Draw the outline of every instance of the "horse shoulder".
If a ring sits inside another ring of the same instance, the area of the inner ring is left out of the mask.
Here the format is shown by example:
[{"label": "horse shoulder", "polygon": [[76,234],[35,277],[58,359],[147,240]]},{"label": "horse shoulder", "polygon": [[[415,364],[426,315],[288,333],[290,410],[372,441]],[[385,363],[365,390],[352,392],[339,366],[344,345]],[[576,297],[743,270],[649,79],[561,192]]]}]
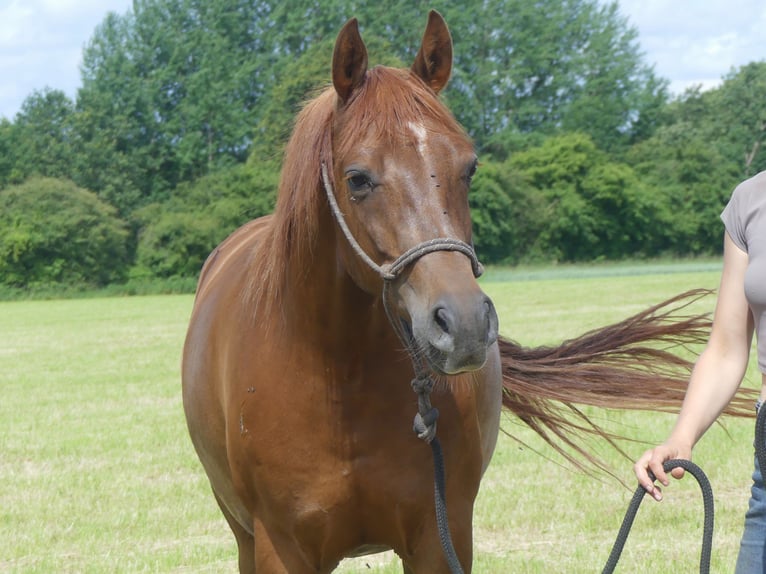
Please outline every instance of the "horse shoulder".
[{"label": "horse shoulder", "polygon": [[203,265],[197,287],[197,297],[199,298],[201,291],[213,276],[217,275],[221,270],[226,268],[232,258],[246,254],[243,248],[252,247],[261,237],[274,216],[268,215],[250,221],[235,230],[212,251]]}]

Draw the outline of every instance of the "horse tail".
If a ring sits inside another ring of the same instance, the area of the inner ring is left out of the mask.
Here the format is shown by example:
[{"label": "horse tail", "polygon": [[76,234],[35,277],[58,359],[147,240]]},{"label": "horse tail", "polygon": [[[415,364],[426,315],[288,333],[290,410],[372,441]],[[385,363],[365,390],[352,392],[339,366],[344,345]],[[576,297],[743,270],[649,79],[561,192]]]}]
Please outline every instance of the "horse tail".
[{"label": "horse tail", "polygon": [[[696,289],[682,293],[619,322],[587,332],[556,347],[527,348],[501,337],[499,341],[503,376],[503,406],[525,423],[568,460],[585,471],[584,459],[604,470],[609,470],[588,450],[587,441],[595,435],[606,440],[621,453],[617,440],[626,438],[605,430],[591,420],[581,407],[586,405],[615,409],[677,412],[683,400],[694,361],[683,356],[695,356],[690,346],[705,343],[712,325],[708,314],[688,314],[688,306],[709,294],[709,290]],[[740,389],[725,410],[725,415],[754,417],[754,405],[758,392],[751,389]]]}]

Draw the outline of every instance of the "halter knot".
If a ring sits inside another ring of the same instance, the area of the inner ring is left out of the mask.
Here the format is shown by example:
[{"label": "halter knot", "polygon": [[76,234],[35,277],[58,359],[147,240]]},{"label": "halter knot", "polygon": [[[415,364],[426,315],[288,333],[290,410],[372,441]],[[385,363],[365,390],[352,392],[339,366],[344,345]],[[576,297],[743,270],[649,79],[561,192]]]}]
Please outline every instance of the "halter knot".
[{"label": "halter knot", "polygon": [[419,395],[424,394],[430,394],[433,389],[435,383],[431,377],[426,373],[422,373],[417,377],[411,380],[411,386],[413,391]]},{"label": "halter knot", "polygon": [[430,444],[436,435],[436,425],[439,415],[438,409],[432,406],[430,400],[430,395],[433,389],[435,383],[431,376],[427,373],[421,373],[411,381],[411,385],[418,398],[418,411],[414,418],[413,429],[419,438]]},{"label": "halter knot", "polygon": [[398,274],[391,271],[393,264],[384,264],[379,267],[378,272],[385,283],[389,283],[394,281],[397,278]]},{"label": "halter knot", "polygon": [[413,425],[413,430],[419,438],[429,444],[434,440],[436,433],[436,425],[439,414],[438,409],[434,407],[424,415],[417,413],[414,418]]}]

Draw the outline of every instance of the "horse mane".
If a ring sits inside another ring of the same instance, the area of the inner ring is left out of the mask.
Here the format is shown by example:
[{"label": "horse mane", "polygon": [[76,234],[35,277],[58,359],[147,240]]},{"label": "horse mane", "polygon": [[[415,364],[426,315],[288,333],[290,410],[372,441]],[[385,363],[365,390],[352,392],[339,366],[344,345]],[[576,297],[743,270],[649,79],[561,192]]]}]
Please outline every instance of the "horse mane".
[{"label": "horse mane", "polygon": [[383,146],[399,144],[408,122],[422,122],[427,119],[442,132],[469,139],[449,110],[423,81],[409,70],[377,66],[367,71],[365,81],[342,109],[333,86],[328,86],[315,98],[307,102],[297,116],[292,134],[285,148],[276,205],[270,221],[268,236],[258,252],[251,255],[248,284],[244,295],[257,309],[275,304],[283,295],[288,278],[305,279],[306,270],[310,268],[324,215],[329,214],[321,177],[321,164],[327,164],[331,182],[336,189],[332,168],[334,156],[343,157],[358,141],[359,133]]}]

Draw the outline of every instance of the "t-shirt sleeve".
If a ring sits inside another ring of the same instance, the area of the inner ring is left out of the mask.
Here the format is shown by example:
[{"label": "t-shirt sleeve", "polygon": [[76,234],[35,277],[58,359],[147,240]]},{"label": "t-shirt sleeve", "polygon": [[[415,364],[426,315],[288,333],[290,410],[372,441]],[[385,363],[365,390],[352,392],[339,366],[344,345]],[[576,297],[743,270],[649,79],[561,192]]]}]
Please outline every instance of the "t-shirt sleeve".
[{"label": "t-shirt sleeve", "polygon": [[724,224],[726,230],[733,241],[739,248],[747,252],[747,244],[745,232],[745,203],[741,184],[734,191],[728,203],[721,214],[721,218]]}]

